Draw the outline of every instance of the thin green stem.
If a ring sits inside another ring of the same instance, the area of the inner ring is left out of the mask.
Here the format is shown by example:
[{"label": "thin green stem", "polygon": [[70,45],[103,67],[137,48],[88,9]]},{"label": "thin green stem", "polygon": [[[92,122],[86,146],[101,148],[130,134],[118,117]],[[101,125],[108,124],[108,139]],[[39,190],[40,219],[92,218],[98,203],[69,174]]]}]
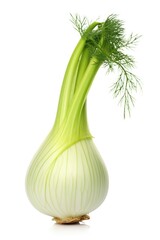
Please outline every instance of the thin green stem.
[{"label": "thin green stem", "polygon": [[88,129],[81,129],[80,127],[82,118],[81,118],[83,110],[89,90],[96,74],[98,70],[101,65],[97,59],[96,57],[92,57],[92,58],[89,63],[77,90],[76,90],[69,112],[67,119],[66,118],[67,124],[66,124],[68,131],[69,129],[69,135],[73,136],[74,135],[75,135],[80,138],[82,138],[88,135],[88,137],[91,136],[91,135]]},{"label": "thin green stem", "polygon": [[81,56],[81,57],[78,68],[77,75],[76,83],[74,92],[76,92],[76,91],[78,88],[80,84],[86,70],[90,61],[90,55],[88,49],[85,47]]},{"label": "thin green stem", "polygon": [[[77,90],[78,89],[82,79],[84,75],[90,61],[90,56],[89,52],[87,48],[85,48],[81,57],[81,62],[80,60],[78,71],[76,83],[75,90],[75,94]],[[83,131],[88,132],[89,130],[89,128],[87,118],[87,104],[85,100],[85,102],[81,112],[80,129],[83,129]]]}]

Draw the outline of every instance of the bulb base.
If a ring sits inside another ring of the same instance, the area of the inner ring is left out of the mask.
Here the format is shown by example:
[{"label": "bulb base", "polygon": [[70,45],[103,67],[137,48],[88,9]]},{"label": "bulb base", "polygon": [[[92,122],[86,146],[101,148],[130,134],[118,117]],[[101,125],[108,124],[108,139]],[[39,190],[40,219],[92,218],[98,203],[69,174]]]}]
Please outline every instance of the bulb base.
[{"label": "bulb base", "polygon": [[62,218],[54,217],[53,220],[58,224],[72,224],[82,222],[84,220],[88,220],[91,218],[87,215],[83,215],[83,216],[74,217],[70,217]]}]

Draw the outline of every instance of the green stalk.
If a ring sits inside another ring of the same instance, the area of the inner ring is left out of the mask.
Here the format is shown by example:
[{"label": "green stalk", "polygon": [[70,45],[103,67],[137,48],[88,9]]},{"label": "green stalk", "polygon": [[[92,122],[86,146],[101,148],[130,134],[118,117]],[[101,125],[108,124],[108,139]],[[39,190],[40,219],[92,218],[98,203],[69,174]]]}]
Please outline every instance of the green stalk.
[{"label": "green stalk", "polygon": [[[87,48],[85,48],[82,55],[81,60],[79,64],[78,72],[77,77],[75,89],[75,93],[79,87],[80,84],[86,70],[90,61],[90,56],[89,52]],[[89,128],[87,118],[87,104],[85,100],[85,102],[81,112],[80,129],[83,129],[83,131],[89,132]]]},{"label": "green stalk", "polygon": [[74,95],[77,77],[78,65],[86,43],[87,37],[86,37],[88,33],[92,31],[99,23],[97,22],[93,22],[86,30],[83,36],[79,41],[74,50],[69,61],[64,77],[61,89],[58,106],[56,118],[54,126],[54,130],[55,129],[60,126],[66,116],[69,107],[72,101],[72,99]]},{"label": "green stalk", "polygon": [[96,74],[101,64],[97,59],[96,57],[92,57],[82,78],[78,88],[75,93],[69,111],[68,116],[66,120],[66,128],[68,131],[67,135],[72,139],[73,139],[73,135],[76,140],[76,138],[80,140],[87,138],[91,138],[92,136],[90,133],[88,128],[81,129],[83,128],[79,127],[84,124],[85,126],[86,122],[85,123],[86,119],[83,114],[84,114],[83,109],[85,112],[85,108],[84,108],[88,92],[90,88]]},{"label": "green stalk", "polygon": [[65,117],[69,106],[71,101],[74,94],[75,84],[76,78],[77,68],[79,61],[81,55],[83,51],[83,49],[85,45],[86,40],[83,38],[81,38],[74,50],[69,61],[64,77],[61,89],[58,106],[56,118],[55,122],[54,127],[55,128],[59,127]]}]

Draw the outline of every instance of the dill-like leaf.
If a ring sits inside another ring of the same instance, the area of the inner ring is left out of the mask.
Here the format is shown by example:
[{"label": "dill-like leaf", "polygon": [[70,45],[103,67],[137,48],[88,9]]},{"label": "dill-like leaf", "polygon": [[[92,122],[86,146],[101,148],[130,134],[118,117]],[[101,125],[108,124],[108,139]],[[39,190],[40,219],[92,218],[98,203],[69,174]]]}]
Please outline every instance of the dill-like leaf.
[{"label": "dill-like leaf", "polygon": [[75,29],[79,32],[82,37],[84,33],[89,24],[87,18],[85,17],[84,16],[82,20],[81,17],[78,15],[72,16],[74,15],[70,14],[71,18],[71,22],[73,23]]},{"label": "dill-like leaf", "polygon": [[139,79],[132,73],[130,72],[126,69],[123,66],[119,65],[120,74],[116,82],[112,85],[111,90],[113,92],[113,96],[115,97],[119,97],[120,101],[119,99],[120,104],[124,104],[123,105],[124,112],[123,110],[124,117],[125,119],[127,112],[130,115],[132,105],[134,107],[135,99],[133,95],[133,92],[136,92],[139,86],[141,88]]},{"label": "dill-like leaf", "polygon": [[72,15],[72,21],[83,38],[84,35],[87,40],[86,45],[90,53],[91,58],[96,56],[97,61],[107,67],[108,71],[112,71],[117,67],[119,71],[119,76],[116,82],[112,85],[111,89],[113,93],[113,96],[119,98],[119,101],[122,105],[123,103],[124,115],[125,118],[127,111],[130,115],[131,108],[134,104],[135,101],[134,94],[140,86],[140,81],[131,71],[134,67],[135,62],[133,56],[128,55],[126,52],[127,51],[135,46],[140,36],[132,34],[127,38],[125,36],[125,30],[123,22],[117,18],[117,15],[111,14],[104,22],[100,22],[96,28],[92,29],[92,31],[88,32],[85,31],[88,22],[86,18],[81,19],[76,15],[74,18]]}]

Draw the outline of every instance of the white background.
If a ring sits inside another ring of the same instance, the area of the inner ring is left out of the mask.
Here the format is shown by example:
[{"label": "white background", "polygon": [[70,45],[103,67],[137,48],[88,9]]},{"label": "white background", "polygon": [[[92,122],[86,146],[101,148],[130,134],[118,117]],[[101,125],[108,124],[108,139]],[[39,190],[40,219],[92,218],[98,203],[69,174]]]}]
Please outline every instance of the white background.
[{"label": "white background", "polygon": [[[159,72],[160,68],[159,58],[160,54],[159,46],[160,42],[159,29],[160,18],[158,0],[147,1],[107,0],[90,1],[84,0],[53,1],[49,0],[0,0],[0,7],[0,239],[46,239],[103,239],[114,240],[121,239],[125,240],[160,239],[160,152],[159,148],[160,130],[160,76]],[[105,70],[101,69],[97,75],[89,95],[88,106],[88,113],[90,128],[95,137],[95,141],[108,169],[110,180],[110,186],[108,195],[104,203],[96,210],[90,214],[91,219],[80,225],[63,226],[54,224],[49,217],[40,213],[32,207],[27,198],[25,191],[25,177],[28,166],[35,152],[51,128],[55,117],[59,93],[65,69],[71,53],[79,38],[70,21],[70,13],[86,16],[91,20],[104,20],[109,14],[116,13],[125,23],[127,33],[133,32],[143,35],[133,53],[136,59],[137,65],[135,72],[142,81],[143,91],[138,93],[136,97],[136,105],[132,112],[131,118],[123,119],[122,110],[113,99],[109,89],[115,77],[114,75],[110,76],[105,74]]]}]

